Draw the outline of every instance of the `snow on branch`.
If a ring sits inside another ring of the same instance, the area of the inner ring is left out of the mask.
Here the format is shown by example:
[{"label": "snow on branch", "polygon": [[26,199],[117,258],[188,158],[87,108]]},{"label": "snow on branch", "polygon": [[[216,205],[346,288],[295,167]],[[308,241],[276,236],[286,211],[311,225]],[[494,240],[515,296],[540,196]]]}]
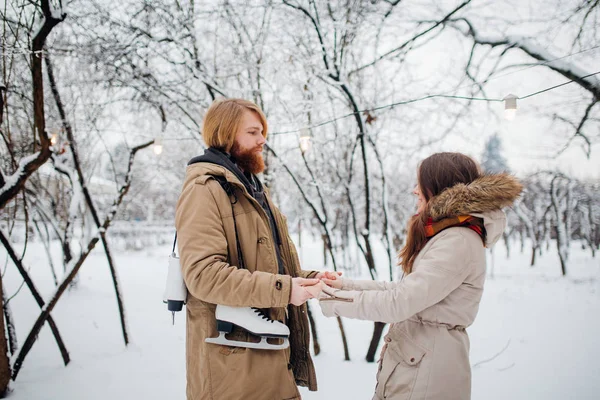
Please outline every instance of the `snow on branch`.
[{"label": "snow on branch", "polygon": [[[0,233],[0,241],[4,246],[7,253],[19,271],[25,282],[32,294],[39,307],[43,309],[45,304],[39,292],[29,274],[23,264],[21,259],[17,255],[7,238],[1,230]],[[70,357],[62,338],[54,321],[49,314],[47,320],[53,335],[54,336],[60,351],[65,367],[70,361]]]},{"label": "snow on branch", "polygon": [[49,146],[48,148],[30,155],[24,157],[20,160],[17,168],[11,175],[7,176],[3,174],[4,179],[4,183],[0,189],[0,210],[20,191],[28,177],[44,163],[50,156]]},{"label": "snow on branch", "polygon": [[[450,20],[450,23],[464,35],[472,38],[475,44],[482,45],[488,45],[494,47],[502,47],[518,49],[535,59],[542,62],[549,68],[569,79],[573,81],[592,94],[597,101],[600,100],[600,81],[594,76],[589,76],[591,73],[572,62],[568,62],[531,41],[531,40],[523,36],[512,35],[500,36],[484,35],[478,32],[470,21],[464,18]],[[460,26],[458,22],[463,22],[468,27]]]},{"label": "snow on branch", "polygon": [[117,197],[113,202],[113,204],[103,223],[99,228],[96,235],[93,236],[87,246],[77,259],[72,259],[67,266],[67,272],[65,276],[46,305],[42,307],[42,311],[35,322],[13,364],[13,368],[12,379],[15,380],[22,366],[22,363],[34,344],[41,329],[50,316],[50,313],[56,305],[69,284],[75,277],[83,264],[100,239],[101,235],[107,230],[117,212],[119,206],[122,202],[130,187],[131,183],[132,167],[135,156],[138,151],[153,144],[152,140],[131,149],[128,168],[124,184],[120,189]]},{"label": "snow on branch", "polygon": [[292,179],[306,203],[310,207],[313,212],[315,217],[319,220],[319,222],[323,225],[327,223],[327,216],[320,213],[313,201],[309,199],[301,184],[298,180],[294,173],[293,173],[285,162],[283,162],[277,154],[272,147],[267,144],[265,146],[270,153],[277,159],[281,162],[281,164]]},{"label": "snow on branch", "polygon": [[[350,72],[350,75],[377,64],[378,62],[391,56],[393,56],[406,49],[410,49],[420,38],[424,37],[431,32],[436,30],[438,27],[443,26],[445,22],[449,20],[451,17],[469,4],[472,0],[466,0],[459,5],[442,18],[436,21],[432,21],[433,25],[419,32],[414,36],[405,41],[401,45],[397,46],[381,55],[372,61]],[[396,4],[392,4],[394,7],[397,3]]]},{"label": "snow on branch", "polygon": [[4,208],[4,206],[20,192],[29,176],[48,160],[51,154],[51,144],[45,128],[44,97],[43,86],[42,61],[40,55],[45,45],[46,39],[54,27],[64,20],[66,14],[62,14],[57,19],[49,0],[42,0],[40,5],[44,16],[42,24],[33,37],[32,44],[31,69],[33,89],[33,120],[35,128],[39,137],[39,142],[41,147],[39,151],[32,155],[27,156],[19,161],[19,165],[14,173],[8,177],[2,172],[4,182],[0,188],[0,209]]}]

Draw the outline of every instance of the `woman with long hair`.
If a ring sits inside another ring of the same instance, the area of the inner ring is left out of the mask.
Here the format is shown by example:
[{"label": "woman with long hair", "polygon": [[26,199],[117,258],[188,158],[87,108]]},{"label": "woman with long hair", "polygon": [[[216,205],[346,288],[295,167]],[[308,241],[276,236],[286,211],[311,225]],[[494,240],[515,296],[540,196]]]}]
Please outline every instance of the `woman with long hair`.
[{"label": "woman with long hair", "polygon": [[465,154],[445,152],[434,154],[421,162],[417,172],[417,185],[413,192],[418,197],[417,212],[408,223],[406,243],[399,254],[399,264],[405,273],[399,282],[360,281],[340,278],[323,280],[328,286],[319,300],[325,316],[340,316],[392,324],[387,333],[379,362],[374,399],[469,399],[471,391],[471,373],[469,359],[469,339],[466,330],[475,320],[483,290],[486,272],[485,248],[493,245],[501,236],[506,224],[506,218],[502,208],[511,205],[521,192],[523,186],[510,174],[482,174],[477,163]]}]

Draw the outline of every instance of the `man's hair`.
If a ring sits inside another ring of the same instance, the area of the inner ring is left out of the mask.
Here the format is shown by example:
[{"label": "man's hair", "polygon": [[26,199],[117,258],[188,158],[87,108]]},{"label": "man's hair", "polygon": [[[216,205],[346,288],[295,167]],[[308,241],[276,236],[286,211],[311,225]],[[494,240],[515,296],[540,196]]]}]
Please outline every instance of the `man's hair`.
[{"label": "man's hair", "polygon": [[232,99],[223,99],[215,100],[209,108],[204,117],[203,123],[202,134],[204,141],[207,146],[217,148],[229,153],[234,143],[236,135],[243,115],[246,110],[255,112],[261,121],[263,128],[262,134],[266,139],[268,130],[266,118],[261,109],[254,103],[247,100],[234,98]]}]

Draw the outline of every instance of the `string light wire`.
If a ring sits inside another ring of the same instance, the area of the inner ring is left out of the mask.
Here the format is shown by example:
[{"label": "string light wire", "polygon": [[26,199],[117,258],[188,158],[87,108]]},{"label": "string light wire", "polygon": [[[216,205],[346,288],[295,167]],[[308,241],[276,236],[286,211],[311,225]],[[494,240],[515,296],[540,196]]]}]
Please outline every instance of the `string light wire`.
[{"label": "string light wire", "polygon": [[[506,99],[462,96],[445,94],[431,94],[412,99],[400,101],[385,105],[364,109],[358,111],[345,114],[341,116],[312,125],[296,129],[284,131],[274,132],[270,134],[272,136],[297,133],[303,130],[316,128],[353,116],[358,113],[370,112],[418,102],[434,98],[445,98],[474,101],[501,102]],[[600,48],[600,45],[585,49],[551,60],[546,61],[521,69],[487,79],[482,82],[475,83],[467,87],[483,83],[532,68],[544,65],[579,54]],[[7,57],[17,54],[35,54],[40,56],[43,51],[53,53],[47,49],[35,51],[21,47],[15,46],[10,48],[5,48],[2,52],[2,57]],[[518,100],[523,100],[554,89],[573,83],[574,79],[560,84],[522,96],[517,97]],[[584,79],[600,74],[600,71],[580,77]],[[188,138],[178,138],[166,139],[164,140],[185,140]]]},{"label": "string light wire", "polygon": [[[303,128],[270,133],[271,136],[295,133],[299,132],[304,129],[310,129],[317,128],[354,115],[357,114],[374,111],[417,102],[433,98],[446,98],[477,101],[496,102],[502,102],[506,99],[462,96],[441,94],[432,94],[412,99],[396,102],[389,104],[360,110],[337,117],[329,120],[323,121],[313,125],[303,127]],[[573,83],[574,79],[569,81],[522,96],[517,97],[518,100],[523,100],[554,89]],[[585,79],[600,74],[600,70],[582,77],[579,79]]]}]

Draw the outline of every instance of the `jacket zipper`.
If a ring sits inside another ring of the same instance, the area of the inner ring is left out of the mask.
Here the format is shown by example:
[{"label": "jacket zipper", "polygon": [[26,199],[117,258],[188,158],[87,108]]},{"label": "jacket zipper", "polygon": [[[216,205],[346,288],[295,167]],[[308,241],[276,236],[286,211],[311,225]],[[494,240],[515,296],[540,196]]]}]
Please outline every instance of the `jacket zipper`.
[{"label": "jacket zipper", "polygon": [[335,296],[331,296],[333,297],[330,297],[319,299],[319,301],[336,301],[349,302],[353,302],[354,299],[348,298],[344,298]]},{"label": "jacket zipper", "polygon": [[[269,227],[269,230],[271,230],[268,216],[266,212],[258,202],[258,201],[251,196],[248,192],[245,186],[236,182],[227,180],[232,184],[243,190],[242,191],[244,195],[250,202],[254,204],[255,207],[258,211],[262,218],[264,223]],[[276,244],[275,244],[273,239],[271,239],[272,244],[271,248],[276,259],[276,268],[278,271],[277,258],[277,249],[275,248]]]}]

